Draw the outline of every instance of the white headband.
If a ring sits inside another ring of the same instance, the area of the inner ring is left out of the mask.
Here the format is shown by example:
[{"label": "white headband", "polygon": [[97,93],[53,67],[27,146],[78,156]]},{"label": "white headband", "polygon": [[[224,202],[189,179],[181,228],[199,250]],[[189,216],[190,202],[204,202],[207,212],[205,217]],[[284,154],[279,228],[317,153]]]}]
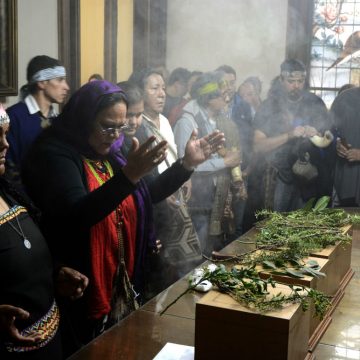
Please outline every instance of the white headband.
[{"label": "white headband", "polygon": [[50,80],[55,78],[64,77],[66,76],[66,72],[64,67],[62,66],[57,66],[55,67],[43,69],[39,71],[34,74],[29,82],[31,84],[41,81]]},{"label": "white headband", "polygon": [[306,72],[304,71],[287,71],[285,70],[281,72],[281,75],[286,78],[305,78],[306,76]]}]

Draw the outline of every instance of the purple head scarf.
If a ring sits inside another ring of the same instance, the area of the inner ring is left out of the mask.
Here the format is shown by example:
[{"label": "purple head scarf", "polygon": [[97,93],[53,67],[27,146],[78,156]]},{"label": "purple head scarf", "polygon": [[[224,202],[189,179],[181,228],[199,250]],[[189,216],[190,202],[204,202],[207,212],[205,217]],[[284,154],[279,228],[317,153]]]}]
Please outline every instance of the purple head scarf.
[{"label": "purple head scarf", "polygon": [[90,82],[84,85],[73,94],[63,110],[61,116],[65,122],[74,123],[81,122],[83,123],[93,121],[100,101],[102,96],[115,93],[124,93],[121,88],[116,85],[104,80]]},{"label": "purple head scarf", "polygon": [[104,80],[93,81],[84,85],[75,92],[65,106],[62,112],[54,122],[54,129],[62,139],[69,143],[79,150],[83,154],[91,157],[91,150],[89,147],[87,142],[98,110],[99,104],[103,96],[114,94],[121,94],[121,100],[127,104],[126,96],[122,89],[116,85]]}]

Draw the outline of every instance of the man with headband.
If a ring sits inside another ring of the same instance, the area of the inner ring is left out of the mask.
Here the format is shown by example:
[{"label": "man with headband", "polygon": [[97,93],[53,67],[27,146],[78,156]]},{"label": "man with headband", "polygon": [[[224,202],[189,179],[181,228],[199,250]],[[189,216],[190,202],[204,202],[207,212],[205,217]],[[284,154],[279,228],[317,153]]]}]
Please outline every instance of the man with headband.
[{"label": "man with headband", "polygon": [[332,152],[328,149],[320,149],[314,146],[310,140],[315,135],[321,136],[330,127],[327,109],[323,101],[317,96],[305,89],[306,73],[304,65],[299,60],[286,60],[281,65],[281,74],[273,82],[267,98],[260,107],[254,119],[254,151],[263,156],[264,162],[264,175],[263,190],[263,206],[279,211],[291,211],[302,207],[308,199],[313,197],[317,198],[326,195],[331,195]]},{"label": "man with headband", "polygon": [[40,55],[31,59],[27,67],[27,84],[21,88],[21,101],[6,110],[10,118],[10,130],[8,136],[8,140],[10,148],[7,154],[7,178],[20,185],[20,179],[19,172],[22,160],[29,147],[42,130],[51,124],[51,120],[58,114],[52,104],[59,104],[63,103],[69,91],[69,87],[66,81],[66,73],[65,69],[58,60],[45,55]]}]

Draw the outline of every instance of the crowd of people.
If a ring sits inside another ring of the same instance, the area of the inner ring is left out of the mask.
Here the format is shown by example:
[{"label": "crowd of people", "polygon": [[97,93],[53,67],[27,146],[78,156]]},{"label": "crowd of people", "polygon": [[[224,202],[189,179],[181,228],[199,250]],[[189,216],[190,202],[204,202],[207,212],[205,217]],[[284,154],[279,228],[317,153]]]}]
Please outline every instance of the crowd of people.
[{"label": "crowd of people", "polygon": [[[267,208],[277,211],[289,211],[301,208],[310,199],[327,195],[333,198],[333,206],[359,206],[360,196],[357,175],[359,171],[360,147],[356,126],[359,88],[349,88],[340,93],[329,112],[322,100],[308,90],[306,69],[300,61],[291,59],[282,62],[278,76],[273,80],[265,101],[261,98],[262,84],[258,77],[249,76],[237,88],[237,73],[230,65],[223,65],[211,72],[193,71],[178,67],[165,79],[159,70],[148,68],[134,72],[127,81],[114,84],[95,74],[66,101],[69,90],[65,69],[58,60],[43,55],[32,58],[27,67],[27,85],[22,88],[20,101],[6,110],[0,109],[0,247],[2,287],[0,294],[0,358],[59,359],[68,356],[152,298],[201,263],[204,255],[208,257],[239,237],[254,224],[256,210]],[[58,114],[54,105],[63,103],[62,111]]]}]

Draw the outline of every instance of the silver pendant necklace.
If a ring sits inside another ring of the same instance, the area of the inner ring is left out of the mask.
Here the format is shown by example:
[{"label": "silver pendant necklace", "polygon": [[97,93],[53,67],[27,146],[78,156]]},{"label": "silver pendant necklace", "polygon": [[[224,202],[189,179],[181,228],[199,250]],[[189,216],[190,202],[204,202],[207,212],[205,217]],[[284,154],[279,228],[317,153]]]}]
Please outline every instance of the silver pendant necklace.
[{"label": "silver pendant necklace", "polygon": [[16,221],[19,229],[16,228],[11,222],[11,220],[8,220],[7,224],[9,224],[16,233],[23,239],[23,243],[24,245],[27,249],[31,249],[32,246],[31,243],[24,234],[24,233],[20,225],[20,223],[18,219],[18,216],[15,216]]}]

